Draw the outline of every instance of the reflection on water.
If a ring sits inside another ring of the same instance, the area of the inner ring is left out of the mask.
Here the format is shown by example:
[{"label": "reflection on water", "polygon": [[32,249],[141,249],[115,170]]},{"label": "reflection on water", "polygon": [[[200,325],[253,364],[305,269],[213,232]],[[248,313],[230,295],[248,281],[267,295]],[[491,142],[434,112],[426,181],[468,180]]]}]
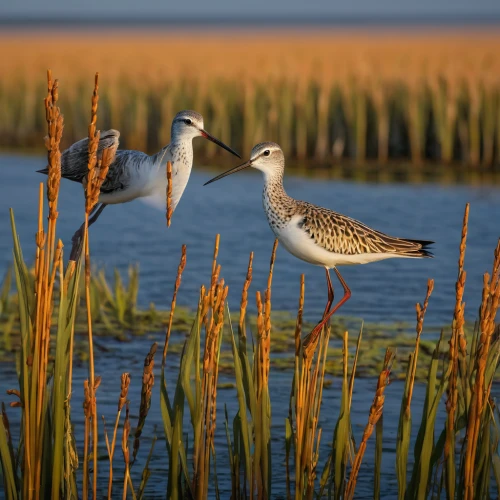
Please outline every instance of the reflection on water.
[{"label": "reflection on water", "polygon": [[[343,274],[353,290],[353,297],[343,309],[344,313],[375,321],[413,320],[415,300],[423,300],[428,276],[435,279],[435,288],[426,320],[436,323],[450,322],[454,299],[454,283],[464,203],[471,202],[466,268],[468,272],[465,301],[469,318],[473,318],[480,298],[481,276],[491,265],[493,249],[500,234],[500,207],[499,188],[490,186],[364,184],[336,181],[314,180],[291,176],[285,182],[289,194],[339,211],[359,219],[376,228],[398,236],[435,240],[435,259],[419,261],[401,259],[345,269]],[[206,187],[201,186],[214,173],[195,170],[185,194],[174,216],[171,228],[167,230],[163,213],[139,202],[108,208],[91,232],[92,259],[111,272],[114,266],[125,268],[132,262],[140,262],[142,283],[139,299],[145,304],[153,300],[159,307],[169,304],[181,246],[187,243],[188,257],[178,303],[191,306],[197,301],[199,284],[208,283],[215,233],[221,232],[220,261],[223,275],[230,287],[230,307],[237,308],[250,250],[255,252],[253,291],[265,288],[271,247],[273,240],[261,207],[262,178],[255,172],[246,172]],[[25,256],[33,255],[39,175],[33,172],[45,163],[43,159],[2,156],[0,160],[0,270],[11,262],[11,240],[7,208],[13,207]],[[129,394],[134,420],[139,405],[142,362],[153,340],[162,342],[162,332],[156,332],[145,338],[135,338],[128,344],[100,338],[105,347],[96,351],[97,374],[103,377],[98,392],[98,412],[111,420],[115,414],[120,385],[119,374],[124,371],[132,372],[132,383]],[[273,304],[275,309],[296,310],[300,273],[306,273],[306,317],[315,318],[321,314],[325,298],[324,271],[301,262],[279,249],[274,275]],[[284,497],[284,420],[287,415],[292,373],[275,371],[271,373],[272,393],[274,498]],[[148,485],[148,498],[165,495],[167,468],[158,393],[155,389],[139,455],[139,466],[131,472],[137,482],[154,433],[160,437],[151,463],[152,475]],[[395,498],[397,491],[395,471],[395,445],[403,382],[394,382],[388,389],[384,413],[384,454],[382,464],[382,489],[385,498]],[[61,184],[59,234],[69,247],[71,235],[81,221],[83,206],[82,187],[67,181]],[[222,423],[225,403],[231,420],[237,411],[233,388],[218,394],[218,425],[215,436],[221,497],[227,497],[230,487],[226,453],[226,438]],[[325,388],[321,417],[323,433],[319,467],[324,465],[334,431],[332,415],[337,416],[339,410],[340,380]],[[353,430],[358,441],[363,433],[377,381],[360,379],[356,383],[353,402]],[[81,407],[86,366],[76,366],[72,406],[78,446],[82,446],[83,413]],[[374,441],[373,437],[369,442],[355,493],[360,499],[372,495]],[[15,365],[3,365],[0,393],[16,385]],[[414,431],[418,424],[425,394],[424,387],[417,384],[414,395]],[[168,366],[169,388],[179,369],[177,361],[171,354]],[[117,452],[115,479],[121,483],[122,462]],[[444,423],[442,411],[438,416],[438,430]],[[221,374],[222,384],[228,380]]]}]

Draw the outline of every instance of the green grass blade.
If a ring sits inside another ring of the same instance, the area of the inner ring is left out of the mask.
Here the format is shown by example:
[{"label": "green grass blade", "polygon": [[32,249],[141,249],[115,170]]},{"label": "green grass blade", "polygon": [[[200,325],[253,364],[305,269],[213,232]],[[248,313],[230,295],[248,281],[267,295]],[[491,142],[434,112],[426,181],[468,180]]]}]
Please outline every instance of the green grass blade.
[{"label": "green grass blade", "polygon": [[[232,350],[233,354],[236,385],[239,408],[239,416],[241,423],[241,437],[243,442],[246,473],[249,479],[251,476],[251,466],[250,441],[251,431],[247,416],[247,408],[245,394],[243,369],[240,356],[237,350],[234,334],[228,308],[226,303],[229,320],[230,331]],[[249,362],[245,351],[244,355],[247,362]]]},{"label": "green grass blade", "polygon": [[3,419],[0,419],[0,457],[2,469],[4,491],[5,493],[5,498],[9,500],[16,500],[18,496],[15,472],[15,465],[9,444],[8,432],[4,425]]},{"label": "green grass blade", "polygon": [[74,274],[68,282],[67,294],[64,289],[62,275],[60,279],[60,295],[54,371],[52,396],[53,402],[52,412],[53,416],[53,433],[54,441],[52,451],[53,455],[52,470],[52,499],[59,499],[60,492],[64,490],[64,477],[67,472],[64,467],[65,421],[65,403],[68,391],[68,384],[67,375],[69,367],[69,348],[76,316],[79,292],[78,282],[80,277],[81,263],[81,257],[76,266]]},{"label": "green grass blade", "polygon": [[417,499],[423,499],[426,497],[429,481],[431,462],[434,443],[434,429],[438,406],[447,385],[448,377],[448,373],[443,373],[438,387],[437,384],[437,373],[440,355],[440,345],[443,339],[443,332],[441,332],[441,336],[437,343],[433,353],[429,373],[425,400],[421,423],[415,445],[415,464],[412,476],[411,484],[409,490],[413,492],[417,491]]},{"label": "green grass blade", "polygon": [[[334,435],[333,450],[334,461],[333,466],[333,478],[334,494],[336,499],[340,499],[344,491],[348,448],[350,437],[349,433],[351,427],[349,409],[349,386],[347,374],[347,366],[345,366],[343,372],[343,376],[341,400],[341,404],[339,416],[335,429]],[[347,361],[347,353],[344,360]],[[348,349],[346,344],[345,349]]]},{"label": "green grass blade", "polygon": [[407,482],[407,462],[410,443],[412,419],[411,414],[411,410],[407,409],[410,387],[410,377],[411,367],[413,363],[414,353],[411,353],[408,360],[404,391],[401,405],[398,429],[398,433],[396,447],[396,472],[398,483],[398,499],[401,500],[405,497]]},{"label": "green grass blade", "polygon": [[149,466],[153,453],[157,438],[156,435],[152,441],[151,447],[148,455],[147,460],[142,472],[141,481],[138,492],[136,496],[138,500],[142,500],[147,483],[151,475],[151,471],[149,468]]}]

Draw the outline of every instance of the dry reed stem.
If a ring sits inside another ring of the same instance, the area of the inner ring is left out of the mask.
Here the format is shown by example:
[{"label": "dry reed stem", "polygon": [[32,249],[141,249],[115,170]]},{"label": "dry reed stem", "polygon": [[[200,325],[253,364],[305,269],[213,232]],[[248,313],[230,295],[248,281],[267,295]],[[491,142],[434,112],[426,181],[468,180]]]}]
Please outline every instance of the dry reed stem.
[{"label": "dry reed stem", "polygon": [[297,358],[300,354],[301,342],[302,327],[303,321],[303,312],[305,297],[305,278],[304,274],[301,274],[300,281],[300,286],[299,303],[294,336],[295,340],[295,355]]},{"label": "dry reed stem", "polygon": [[[89,126],[88,149],[88,169],[87,180],[85,184],[85,216],[83,240],[84,244],[85,266],[85,291],[87,314],[87,321],[89,348],[89,385],[88,385],[91,414],[93,445],[93,498],[97,498],[97,480],[98,472],[97,468],[98,456],[98,449],[97,416],[95,392],[96,385],[95,380],[94,355],[93,344],[91,309],[90,284],[90,275],[91,271],[90,260],[88,224],[89,220],[89,215],[98,198],[100,189],[99,178],[99,172],[95,172],[97,160],[97,152],[100,133],[96,130],[96,126],[98,103],[98,74],[96,73],[94,85],[94,89],[91,101],[91,121]],[[84,472],[84,480],[86,480],[86,476]],[[84,494],[85,499],[88,497]]]},{"label": "dry reed stem", "polygon": [[129,405],[127,401],[126,406],[126,414],[123,428],[122,439],[122,450],[124,459],[125,467],[123,487],[122,500],[126,500],[129,475],[130,465],[130,456],[128,443],[129,439],[130,431]]},{"label": "dry reed stem", "polygon": [[109,471],[108,488],[108,500],[112,498],[113,465],[113,460],[120,417],[123,406],[128,403],[128,393],[130,382],[130,373],[123,373],[121,376],[121,382],[120,395],[118,401],[118,408],[113,433],[111,445],[109,443],[107,433],[105,433],[110,465]]},{"label": "dry reed stem", "polygon": [[63,118],[57,105],[58,95],[58,81],[53,81],[50,69],[47,73],[47,96],[45,100],[45,116],[47,123],[47,135],[44,140],[48,153],[48,165],[47,196],[49,208],[47,237],[44,231],[42,222],[43,214],[42,187],[39,192],[38,230],[36,236],[35,291],[36,303],[36,314],[34,318],[33,333],[30,337],[29,351],[25,353],[30,383],[25,384],[23,405],[24,411],[24,429],[25,449],[23,467],[24,471],[23,494],[26,498],[40,498],[40,490],[45,428],[47,387],[47,373],[54,284],[62,253],[62,244],[55,245],[57,213],[57,205],[61,175],[59,147],[63,128]]},{"label": "dry reed stem", "polygon": [[[296,410],[297,420],[296,459],[296,464],[300,464],[300,469],[296,471],[296,498],[301,498],[305,488],[305,498],[313,498],[317,464],[319,457],[319,448],[321,437],[321,428],[318,432],[318,428],[326,363],[326,357],[330,335],[330,328],[326,327],[321,331],[318,344],[319,348],[314,369],[311,362],[305,357],[301,364],[300,388],[297,392]],[[304,484],[304,472],[308,481]]]},{"label": "dry reed stem", "polygon": [[94,88],[91,101],[91,120],[88,129],[88,171],[85,183],[85,197],[86,199],[85,210],[87,218],[96,202],[95,184],[92,182],[95,178],[95,170],[97,163],[97,155],[100,133],[96,128],[97,114],[99,96],[98,95],[98,73],[96,73],[94,83]]},{"label": "dry reed stem", "polygon": [[174,287],[174,291],[171,304],[171,309],[169,315],[169,319],[165,337],[162,360],[162,366],[165,366],[165,362],[168,349],[169,340],[170,338],[173,321],[176,305],[177,294],[182,280],[182,275],[185,268],[186,262],[186,244],[182,245],[180,262],[178,267],[176,279]]},{"label": "dry reed stem", "polygon": [[267,286],[265,293],[263,325],[263,330],[259,334],[259,355],[261,374],[262,387],[267,387],[269,379],[271,334],[271,298],[272,282],[274,266],[278,244],[278,239],[275,239],[271,255]]},{"label": "dry reed stem", "polygon": [[[209,293],[213,298],[211,305],[212,312],[209,324],[205,337],[205,345],[203,357],[203,372],[201,392],[202,407],[201,412],[201,429],[200,442],[194,444],[193,465],[194,463],[193,489],[197,499],[206,498],[207,493],[210,459],[210,451],[213,446],[216,421],[216,404],[219,358],[218,345],[224,321],[224,308],[228,292],[228,287],[223,285],[225,280],[221,279],[212,289]],[[218,249],[218,237],[214,257],[214,265]],[[218,274],[216,269],[213,276]]]},{"label": "dry reed stem", "polygon": [[405,414],[409,418],[412,398],[417,365],[418,356],[420,339],[423,328],[423,324],[430,296],[432,293],[434,286],[434,280],[429,279],[427,285],[427,291],[423,306],[417,302],[416,307],[416,315],[417,319],[416,330],[416,339],[413,360],[409,377],[409,389],[408,398],[406,404]]},{"label": "dry reed stem", "polygon": [[220,234],[217,234],[215,239],[214,248],[211,279],[210,298],[211,303],[213,304],[214,297],[213,293],[220,273],[220,268],[217,267],[217,258],[219,249],[220,241]]},{"label": "dry reed stem", "polygon": [[173,211],[171,198],[172,194],[172,165],[169,160],[166,165],[167,188],[166,193],[166,215],[167,227],[170,227],[171,223],[171,219]]},{"label": "dry reed stem", "polygon": [[479,319],[480,333],[478,341],[478,346],[474,362],[476,374],[472,392],[472,397],[468,417],[465,462],[465,500],[472,500],[474,496],[474,476],[476,461],[476,454],[479,438],[479,433],[482,419],[489,400],[491,386],[485,387],[485,375],[488,356],[492,339],[495,329],[495,320],[500,301],[500,239],[494,253],[493,269],[491,274],[485,273],[483,281],[483,292]]},{"label": "dry reed stem", "polygon": [[352,400],[354,385],[355,377],[357,366],[362,337],[362,332],[363,326],[362,326],[359,333],[356,345],[356,349],[354,357],[352,369],[350,377],[349,386],[349,396],[348,394],[349,409],[351,408]]},{"label": "dry reed stem", "polygon": [[248,301],[248,290],[251,284],[252,280],[252,270],[253,257],[254,255],[252,251],[250,254],[246,278],[243,287],[241,298],[240,308],[239,325],[239,329],[240,335],[245,336],[245,331],[244,326]]},{"label": "dry reed stem", "polygon": [[464,264],[466,245],[468,227],[469,205],[467,202],[465,210],[463,221],[458,266],[458,275],[456,285],[456,297],[452,328],[452,334],[449,343],[449,369],[450,375],[448,383],[447,394],[446,409],[448,413],[446,427],[446,439],[444,449],[444,458],[447,464],[445,468],[448,488],[448,494],[453,499],[455,495],[455,455],[455,416],[458,403],[458,384],[457,386],[459,371],[459,348],[460,338],[465,343],[464,326],[464,313],[465,303],[462,302],[466,278],[466,273],[463,268]]},{"label": "dry reed stem", "polygon": [[155,342],[151,347],[149,352],[144,361],[144,365],[142,381],[141,395],[141,399],[138,424],[134,435],[133,456],[134,462],[140,446],[140,436],[141,436],[145,421],[149,411],[151,403],[152,390],[154,383],[154,358],[157,348],[157,343]]},{"label": "dry reed stem", "polygon": [[87,378],[84,382],[84,398],[83,407],[85,420],[84,425],[84,447],[83,478],[83,498],[86,499],[88,498],[88,481],[89,469],[88,465],[89,451],[88,453],[89,447],[90,426],[91,420],[91,402],[90,397],[89,382]]},{"label": "dry reed stem", "polygon": [[63,117],[57,104],[58,98],[58,80],[52,81],[52,75],[50,69],[47,72],[47,81],[48,91],[45,100],[46,119],[48,127],[48,133],[45,139],[45,144],[48,151],[48,164],[47,195],[49,210],[48,244],[49,246],[48,261],[51,261],[53,257],[51,250],[54,246],[55,238],[55,222],[58,216],[57,207],[61,174],[61,154],[59,149],[63,131]]},{"label": "dry reed stem", "polygon": [[395,354],[388,348],[386,351],[383,368],[379,376],[378,380],[376,393],[370,409],[369,419],[364,431],[361,443],[356,454],[352,467],[348,483],[347,484],[344,496],[345,499],[350,500],[354,498],[354,494],[357,478],[368,440],[372,434],[374,429],[382,414],[385,398],[385,388],[390,382],[389,378]]},{"label": "dry reed stem", "polygon": [[[295,340],[294,374],[289,402],[289,414],[288,418],[292,431],[292,436],[294,440],[295,452],[296,456],[298,455],[297,446],[297,442],[303,442],[297,437],[298,431],[293,432],[293,410],[292,401],[295,401],[296,429],[301,428],[300,423],[302,416],[302,397],[301,399],[302,386],[300,383],[299,374],[301,363],[300,353],[301,347],[301,338],[303,318],[303,312],[305,297],[305,276],[301,273],[300,282],[300,288],[298,309],[294,336]],[[286,473],[286,478],[287,498],[291,498],[290,479],[289,452],[287,448],[285,461]],[[298,477],[297,466],[297,459],[295,459],[296,467],[296,492],[297,490],[297,481]]]}]

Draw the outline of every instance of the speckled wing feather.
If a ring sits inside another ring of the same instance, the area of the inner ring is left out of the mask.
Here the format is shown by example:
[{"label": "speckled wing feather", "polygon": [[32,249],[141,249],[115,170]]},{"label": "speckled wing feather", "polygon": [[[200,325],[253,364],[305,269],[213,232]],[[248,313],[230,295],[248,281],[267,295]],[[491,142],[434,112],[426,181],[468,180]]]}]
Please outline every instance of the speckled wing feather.
[{"label": "speckled wing feather", "polygon": [[[61,156],[61,173],[62,177],[76,182],[82,183],[88,171],[88,137],[75,143],[63,152]],[[100,132],[100,137],[97,154],[99,160],[103,150],[113,146],[118,147],[120,134],[117,130],[112,129]],[[39,172],[47,174],[48,168],[39,170]]]},{"label": "speckled wing feather", "polygon": [[432,254],[424,248],[434,242],[413,240],[392,237],[381,232],[372,229],[358,221],[330,210],[304,202],[298,202],[296,214],[302,216],[299,226],[312,238],[317,245],[331,252],[346,255],[356,255],[368,253],[385,253],[396,254],[407,257],[432,257]]}]

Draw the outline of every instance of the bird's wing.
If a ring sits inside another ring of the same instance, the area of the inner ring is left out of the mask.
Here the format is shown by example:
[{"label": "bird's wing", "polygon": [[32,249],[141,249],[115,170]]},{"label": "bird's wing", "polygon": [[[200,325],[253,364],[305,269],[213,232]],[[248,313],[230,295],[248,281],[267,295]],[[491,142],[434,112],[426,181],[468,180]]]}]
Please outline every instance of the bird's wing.
[{"label": "bird's wing", "polygon": [[102,184],[101,189],[101,193],[109,193],[126,189],[130,186],[131,178],[141,169],[141,165],[150,158],[148,155],[142,152],[133,150],[121,150],[116,152],[115,158],[109,168],[106,178]]},{"label": "bird's wing", "polygon": [[[81,183],[84,179],[88,172],[88,137],[75,143],[63,152],[61,156],[61,173],[62,177]],[[117,150],[119,143],[120,132],[111,128],[110,130],[100,132],[100,138],[97,153],[97,158],[101,159],[103,150],[113,147]]]},{"label": "bird's wing", "polygon": [[425,247],[433,243],[429,241],[412,240],[393,237],[375,230],[356,220],[327,209],[304,202],[299,202],[297,214],[301,216],[297,224],[312,238],[317,245],[328,251],[345,255],[355,255],[367,253],[391,253],[409,257],[429,257],[433,255]]}]

